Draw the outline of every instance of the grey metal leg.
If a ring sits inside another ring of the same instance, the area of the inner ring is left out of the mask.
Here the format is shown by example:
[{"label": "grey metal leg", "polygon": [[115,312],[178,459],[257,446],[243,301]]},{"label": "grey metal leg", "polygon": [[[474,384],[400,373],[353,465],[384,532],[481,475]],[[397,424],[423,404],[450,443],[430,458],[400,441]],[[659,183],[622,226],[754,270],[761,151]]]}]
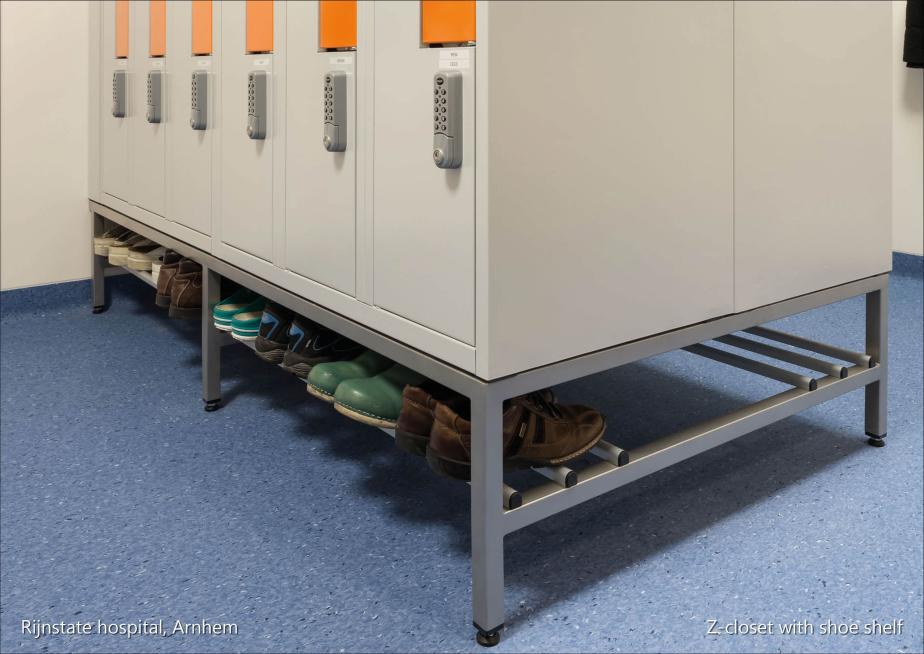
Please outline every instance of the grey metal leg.
[{"label": "grey metal leg", "polygon": [[472,450],[471,455],[471,510],[473,622],[478,630],[477,639],[480,644],[490,646],[498,643],[504,620],[503,483],[502,400],[487,386],[482,394],[471,399]]},{"label": "grey metal leg", "polygon": [[106,309],[105,276],[106,259],[102,256],[96,255],[93,249],[93,237],[103,233],[105,224],[105,219],[95,212],[91,212],[91,242],[90,246],[91,258],[91,280],[93,313],[97,314],[102,312]]},{"label": "grey metal leg", "polygon": [[887,432],[887,423],[888,327],[888,277],[881,289],[866,294],[866,351],[881,368],[881,377],[879,381],[865,387],[865,430],[869,438],[869,444],[880,447],[884,446]]},{"label": "grey metal leg", "polygon": [[206,411],[213,411],[219,408],[221,403],[220,374],[220,367],[221,345],[220,335],[214,326],[211,317],[211,309],[220,299],[221,276],[206,266],[203,266],[201,335],[202,339],[202,353],[203,399]]}]

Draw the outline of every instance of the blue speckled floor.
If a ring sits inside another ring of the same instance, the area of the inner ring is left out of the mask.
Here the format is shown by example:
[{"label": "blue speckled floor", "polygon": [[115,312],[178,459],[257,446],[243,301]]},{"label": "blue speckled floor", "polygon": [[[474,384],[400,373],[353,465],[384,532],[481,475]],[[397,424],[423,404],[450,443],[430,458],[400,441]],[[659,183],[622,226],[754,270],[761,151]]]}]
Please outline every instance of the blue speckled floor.
[{"label": "blue speckled floor", "polygon": [[[352,422],[306,394],[297,381],[237,345],[224,349],[225,408],[210,415],[201,410],[197,325],[172,321],[153,305],[150,289],[133,279],[116,279],[109,313],[91,316],[83,283],[2,295],[2,605],[0,650],[18,651],[475,651],[469,604],[468,486],[433,476],[423,461],[401,453],[381,432]],[[864,443],[862,391],[846,395],[510,536],[506,542],[508,630],[497,651],[922,651],[922,284],[918,259],[902,264],[909,272],[892,276],[889,447],[874,450]],[[774,392],[783,387],[684,353],[673,353],[558,388],[561,397],[595,404],[608,415],[611,441],[635,444]],[[30,638],[20,632],[21,620],[128,622],[159,619],[193,621],[236,622],[238,635],[149,637],[90,636]],[[781,322],[790,331],[860,349],[863,303],[856,299]],[[709,636],[708,619],[779,623],[808,619],[814,636]],[[821,635],[824,622],[865,624],[904,619],[900,636]]]}]

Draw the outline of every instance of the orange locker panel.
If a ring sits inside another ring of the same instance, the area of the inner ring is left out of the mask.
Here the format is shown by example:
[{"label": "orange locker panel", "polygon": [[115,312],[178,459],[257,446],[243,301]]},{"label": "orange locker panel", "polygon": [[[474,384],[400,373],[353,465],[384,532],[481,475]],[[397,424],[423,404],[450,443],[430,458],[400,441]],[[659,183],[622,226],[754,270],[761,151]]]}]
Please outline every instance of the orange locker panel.
[{"label": "orange locker panel", "polygon": [[210,55],[212,51],[212,0],[193,0],[191,9],[192,21],[192,55]]},{"label": "orange locker panel", "polygon": [[475,15],[476,17],[475,0],[421,0],[421,42],[426,44],[475,42],[476,38]]},{"label": "orange locker panel", "polygon": [[356,0],[319,0],[319,48],[326,49],[356,48],[357,39],[357,9]]},{"label": "orange locker panel", "polygon": [[129,55],[129,0],[115,0],[115,58],[127,58]]},{"label": "orange locker panel", "polygon": [[149,5],[149,57],[155,57],[166,56],[166,0],[150,0]]},{"label": "orange locker panel", "polygon": [[246,0],[246,49],[247,53],[260,52],[273,52],[273,0]]}]

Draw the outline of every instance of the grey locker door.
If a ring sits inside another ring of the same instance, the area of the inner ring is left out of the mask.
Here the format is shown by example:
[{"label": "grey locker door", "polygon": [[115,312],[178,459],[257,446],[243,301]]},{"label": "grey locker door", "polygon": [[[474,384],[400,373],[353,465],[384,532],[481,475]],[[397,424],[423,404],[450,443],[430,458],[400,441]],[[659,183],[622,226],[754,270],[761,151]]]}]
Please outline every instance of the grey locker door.
[{"label": "grey locker door", "polygon": [[[192,28],[191,0],[178,0],[169,3],[167,17],[167,51],[170,57],[170,69],[167,76],[167,113],[171,119],[166,123],[167,142],[167,218],[205,235],[211,235],[212,143],[216,127],[214,118],[215,92],[217,87],[212,56],[193,56],[191,52]],[[191,80],[194,71],[205,71],[207,75],[207,113],[206,130],[195,130],[190,126]]]},{"label": "grey locker door", "polygon": [[[467,344],[474,344],[474,125],[474,65],[463,70],[463,162],[459,169],[440,169],[433,162],[433,78],[446,61],[447,48],[420,48],[420,2],[374,2],[374,147],[373,182],[374,261],[373,304]],[[464,48],[467,57],[475,57],[475,48]]]},{"label": "grey locker door", "polygon": [[[273,259],[273,155],[276,126],[273,113],[274,107],[273,54],[249,54],[245,52],[246,28],[245,16],[246,2],[228,2],[221,5],[221,67],[219,121],[221,140],[221,178],[220,237],[222,242],[266,261]],[[246,131],[248,124],[248,74],[253,71],[267,72],[267,104],[265,120],[266,132],[264,139],[250,139]]]},{"label": "grey locker door", "polygon": [[[102,4],[102,27],[100,101],[101,190],[105,193],[131,203],[129,154],[130,140],[130,133],[133,123],[133,113],[137,110],[132,100],[132,87],[134,82],[129,59],[115,59],[115,0],[105,0]],[[125,117],[113,117],[112,112],[112,82],[113,74],[116,69],[124,70],[126,75],[125,90]],[[129,44],[130,52],[134,52],[137,47],[130,35]],[[130,21],[132,20],[131,13],[138,10],[129,3]]]},{"label": "grey locker door", "polygon": [[[160,123],[149,123],[146,117],[147,93],[147,78],[150,71],[160,71],[164,76],[167,71],[167,57],[149,57],[149,1],[139,0],[130,3],[133,14],[130,19],[133,48],[136,63],[134,84],[131,91],[135,108],[132,117],[134,127],[131,152],[132,172],[132,203],[141,208],[161,216],[165,215],[165,186],[166,122],[174,118],[162,110]],[[166,98],[165,83],[161,84],[162,99]],[[167,14],[171,11],[171,3],[167,3]]]},{"label": "grey locker door", "polygon": [[891,81],[889,71],[893,66],[891,40],[891,2],[774,2],[735,2],[735,215],[736,311],[747,309],[890,270],[891,137]]},{"label": "grey locker door", "polygon": [[[286,18],[287,39],[286,155],[286,216],[285,263],[290,271],[350,295],[355,295],[356,259],[356,117],[355,87],[357,76],[355,52],[318,52],[318,1],[289,3]],[[324,75],[332,70],[346,73],[346,144],[343,152],[329,152],[323,144],[325,112]]]}]

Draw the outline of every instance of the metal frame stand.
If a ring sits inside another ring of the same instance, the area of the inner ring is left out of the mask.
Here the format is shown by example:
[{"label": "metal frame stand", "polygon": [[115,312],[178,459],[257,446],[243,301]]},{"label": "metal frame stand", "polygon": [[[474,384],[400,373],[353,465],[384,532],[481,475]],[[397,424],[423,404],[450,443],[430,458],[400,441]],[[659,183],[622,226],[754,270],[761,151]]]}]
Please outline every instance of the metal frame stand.
[{"label": "metal frame stand", "polygon": [[[488,382],[342,316],[95,202],[90,203],[96,229],[106,217],[203,264],[203,312],[219,299],[220,278],[226,277],[379,353],[471,399],[472,444],[471,467],[472,608],[478,643],[487,646],[498,644],[504,623],[504,537],[508,534],[705,451],[850,391],[865,388],[865,428],[870,444],[882,448],[887,431],[887,290],[889,275],[885,273],[591,353]],[[504,400],[678,349],[788,384],[790,388],[756,403],[628,451],[603,440],[590,452],[598,458],[578,471],[562,466],[534,469],[544,480],[535,486],[521,490],[505,485],[502,461],[502,417]],[[860,295],[866,298],[866,351],[856,352],[760,326],[764,323]],[[202,332],[203,398],[209,411],[220,405],[220,351],[222,338],[204,312]],[[749,358],[737,351],[754,353],[821,374],[817,376]],[[93,285],[94,311],[104,294],[103,274],[94,260]],[[727,347],[722,349],[702,343],[713,340]]]},{"label": "metal frame stand", "polygon": [[202,289],[202,308],[203,312],[201,327],[202,349],[202,395],[205,411],[209,412],[217,410],[221,405],[220,370],[220,361],[222,341],[221,336],[212,324],[211,315],[211,308],[220,301],[221,276],[203,263],[202,276],[203,280]]}]

